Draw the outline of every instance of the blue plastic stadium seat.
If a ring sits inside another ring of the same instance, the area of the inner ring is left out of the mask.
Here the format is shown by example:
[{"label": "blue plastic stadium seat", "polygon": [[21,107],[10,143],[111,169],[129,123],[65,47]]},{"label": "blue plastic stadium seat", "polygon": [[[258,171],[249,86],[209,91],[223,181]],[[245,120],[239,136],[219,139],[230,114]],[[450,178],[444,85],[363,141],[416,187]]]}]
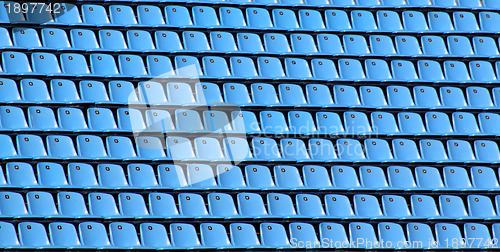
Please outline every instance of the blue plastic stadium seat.
[{"label": "blue plastic stadium seat", "polygon": [[88,67],[87,61],[83,55],[79,54],[66,54],[66,53],[60,55],[60,59],[62,71],[66,74],[83,75],[89,75],[90,71]]},{"label": "blue plastic stadium seat", "polygon": [[78,247],[82,245],[79,239],[78,234],[74,225],[70,223],[60,222],[53,222],[48,225],[50,241],[52,245],[56,246],[67,247]]},{"label": "blue plastic stadium seat", "polygon": [[93,5],[90,4],[86,5],[82,5],[82,12],[83,22],[92,25],[106,25],[110,23],[108,17],[108,15],[105,9],[102,5]]},{"label": "blue plastic stadium seat", "polygon": [[[383,36],[373,35],[375,36],[370,36],[369,39],[371,51],[373,54],[384,55],[392,55],[396,54],[396,50],[395,49],[394,44],[391,38],[387,36]],[[378,62],[383,62],[380,60],[378,60]],[[366,66],[366,61],[365,64]]]},{"label": "blue plastic stadium seat", "polygon": [[409,10],[411,11],[405,11],[402,13],[403,21],[403,25],[405,29],[405,30],[413,32],[420,32],[429,30],[426,19],[423,13],[418,11],[413,11]]},{"label": "blue plastic stadium seat", "polygon": [[464,224],[464,237],[466,242],[466,246],[470,246],[472,248],[485,248],[490,247],[492,246],[491,241],[492,241],[489,229],[486,225],[477,223],[470,222]]},{"label": "blue plastic stadium seat", "polygon": [[118,248],[128,248],[141,247],[141,244],[138,238],[136,229],[134,225],[130,223],[118,222],[113,223],[109,224],[109,228],[110,238],[113,247]]},{"label": "blue plastic stadium seat", "polygon": [[220,78],[227,77],[231,75],[225,59],[221,57],[205,57],[202,59],[202,63],[205,74],[205,76],[212,77]]},{"label": "blue plastic stadium seat", "polygon": [[326,10],[325,13],[325,22],[327,29],[332,30],[342,31],[343,30],[348,30],[352,28],[351,23],[346,12],[342,10]]},{"label": "blue plastic stadium seat", "polygon": [[163,248],[167,248],[171,246],[171,244],[167,234],[166,228],[162,224],[154,223],[147,223],[145,222],[140,224],[140,237],[143,246],[148,247]]},{"label": "blue plastic stadium seat", "polygon": [[361,105],[356,88],[351,86],[337,85],[336,84],[333,88],[333,94],[335,102],[337,105],[348,106],[357,106]]},{"label": "blue plastic stadium seat", "polygon": [[344,112],[344,126],[346,130],[347,133],[354,134],[368,134],[372,132],[372,131],[369,121],[368,123],[368,118],[365,113],[359,112],[351,112],[347,111],[349,112]]},{"label": "blue plastic stadium seat", "polygon": [[382,112],[375,112],[371,114],[372,128],[374,132],[376,132],[380,134],[398,134],[400,131],[396,122],[396,120],[393,114],[392,113]]},{"label": "blue plastic stadium seat", "polygon": [[394,32],[395,31],[399,31],[403,30],[403,26],[402,26],[400,17],[399,16],[396,12],[392,11],[377,11],[376,16],[379,30],[386,31],[390,31]]},{"label": "blue plastic stadium seat", "polygon": [[475,16],[472,12],[467,12],[463,11],[465,12],[454,12],[453,15],[453,19],[454,25],[457,31],[473,32],[478,31],[480,30]]},{"label": "blue plastic stadium seat", "polygon": [[415,169],[415,174],[417,185],[421,188],[429,188],[435,189],[444,188],[444,184],[441,178],[441,176],[439,172],[435,167],[420,166]]},{"label": "blue plastic stadium seat", "polygon": [[308,194],[297,194],[296,197],[297,211],[298,215],[303,216],[308,216],[312,217],[325,216],[325,212],[322,205],[320,197],[316,195]]},{"label": "blue plastic stadium seat", "polygon": [[2,209],[2,216],[20,217],[21,216],[29,215],[22,195],[18,193],[12,192],[2,192],[0,194],[2,197],[0,201],[2,204],[1,211]]},{"label": "blue plastic stadium seat", "polygon": [[81,102],[81,100],[75,84],[73,81],[61,79],[52,79],[50,82],[50,89],[52,96],[52,100],[57,102],[72,103],[76,103]]},{"label": "blue plastic stadium seat", "polygon": [[276,247],[286,247],[290,246],[289,240],[284,227],[280,224],[274,223],[261,223],[260,226],[260,231],[261,231],[260,235],[262,243],[262,245]]},{"label": "blue plastic stadium seat", "polygon": [[265,9],[261,8],[247,8],[246,11],[246,20],[249,27],[256,28],[272,28],[273,26],[269,12]]},{"label": "blue plastic stadium seat", "polygon": [[141,50],[154,50],[155,48],[155,44],[154,46],[153,40],[150,33],[146,31],[136,30],[128,30],[126,34],[128,45],[130,49]]},{"label": "blue plastic stadium seat", "polygon": [[101,138],[97,136],[85,135],[79,135],[77,138],[77,147],[78,153],[80,157],[95,158],[101,158],[108,157],[106,150],[105,150],[103,142]]},{"label": "blue plastic stadium seat", "polygon": [[245,173],[247,185],[251,187],[260,188],[264,188],[273,187],[275,186],[271,176],[271,174],[268,168],[264,166],[256,165],[250,165],[245,167]]},{"label": "blue plastic stadium seat", "polygon": [[470,40],[466,37],[462,36],[451,36],[447,37],[447,45],[448,43],[449,52],[451,55],[462,56],[469,56],[474,55]]},{"label": "blue plastic stadium seat", "polygon": [[339,165],[335,166],[331,166],[332,180],[335,187],[346,188],[357,188],[361,186],[355,171],[353,167],[348,166]]},{"label": "blue plastic stadium seat", "polygon": [[321,13],[315,10],[308,9],[306,10],[299,10],[298,14],[299,24],[300,22],[300,27],[305,29],[318,30],[325,29],[325,25]]},{"label": "blue plastic stadium seat", "polygon": [[[303,187],[303,183],[300,177],[300,175],[297,168],[293,166],[281,165],[283,166],[275,166],[274,169],[274,174],[276,182],[276,186],[278,187],[285,188],[298,188]],[[304,151],[305,153],[305,149],[304,147]]]},{"label": "blue plastic stadium seat", "polygon": [[436,242],[432,233],[432,231],[428,224],[418,223],[411,222],[406,225],[408,240],[411,243],[416,245],[411,246],[414,248],[425,249],[431,247],[437,247],[438,244]]},{"label": "blue plastic stadium seat", "polygon": [[80,193],[70,192],[61,192],[57,194],[58,211],[62,216],[81,217],[89,215],[85,201],[83,197]]},{"label": "blue plastic stadium seat", "polygon": [[389,68],[385,60],[366,60],[365,63],[365,68],[366,74],[368,79],[375,80],[379,80],[383,81],[387,80],[391,80],[392,78]]},{"label": "blue plastic stadium seat", "polygon": [[206,129],[213,132],[231,132],[232,130],[231,124],[226,113],[221,111],[215,111],[211,110],[213,111],[204,111],[203,114],[203,122]]},{"label": "blue plastic stadium seat", "polygon": [[53,198],[51,194],[47,192],[43,192],[31,191],[26,194],[28,209],[31,215],[35,216],[39,216],[54,217],[59,215]]},{"label": "blue plastic stadium seat", "polygon": [[259,238],[258,237],[255,228],[252,224],[244,223],[231,223],[229,227],[230,231],[230,237],[233,245],[237,246],[248,247],[253,246],[251,247],[256,247],[260,246]]},{"label": "blue plastic stadium seat", "polygon": [[178,34],[174,32],[170,31],[158,31],[156,32],[155,33],[155,40],[156,48],[162,50],[176,51],[183,50],[183,47]]},{"label": "blue plastic stadium seat", "polygon": [[111,23],[119,25],[133,25],[137,24],[137,22],[134,11],[133,11],[132,7],[125,5],[113,5],[109,6],[109,15]]},{"label": "blue plastic stadium seat", "polygon": [[2,55],[2,63],[4,72],[11,73],[19,74],[26,73],[31,73],[32,71],[29,61],[27,57],[24,53],[18,52],[3,52]]},{"label": "blue plastic stadium seat", "polygon": [[25,118],[23,110],[21,108],[8,106],[4,106],[0,107],[0,117],[1,115],[2,128],[14,130],[15,129],[23,129],[28,128],[28,125]]},{"label": "blue plastic stadium seat", "polygon": [[196,104],[196,100],[195,100],[191,86],[189,84],[185,83],[171,82],[173,83],[167,83],[166,87],[167,91],[167,98],[171,104],[179,105],[183,105]]},{"label": "blue plastic stadium seat", "polygon": [[306,86],[306,96],[309,104],[316,106],[334,106],[333,98],[332,97],[330,88],[328,86],[320,84],[309,84],[307,85]]},{"label": "blue plastic stadium seat", "polygon": [[106,138],[106,144],[108,152],[110,157],[114,158],[131,159],[136,158],[136,154],[131,140],[127,137],[114,136],[110,136]]},{"label": "blue plastic stadium seat", "polygon": [[[369,51],[368,45],[364,37],[360,35],[344,35],[342,39],[343,39],[343,43],[345,50],[345,52],[349,54],[360,55],[370,54],[370,49]],[[339,67],[343,67],[342,66],[339,60]],[[352,62],[346,61],[350,63]]]},{"label": "blue plastic stadium seat", "polygon": [[150,216],[149,215],[149,213],[146,207],[146,205],[143,196],[133,193],[121,193],[118,195],[118,199],[119,207],[120,211],[123,216],[144,217]]},{"label": "blue plastic stadium seat", "polygon": [[198,194],[188,193],[182,193],[178,195],[179,209],[180,214],[189,217],[197,217],[208,216],[208,212],[205,206],[205,204],[204,200],[202,196]]},{"label": "blue plastic stadium seat", "polygon": [[20,89],[23,100],[31,102],[50,102],[51,100],[50,95],[45,82],[41,80],[35,79],[22,79],[20,85]]},{"label": "blue plastic stadium seat", "polygon": [[53,129],[57,129],[58,125],[53,111],[49,108],[43,107],[32,107],[28,108],[28,119],[30,127],[36,129],[48,130]]},{"label": "blue plastic stadium seat", "polygon": [[408,209],[408,205],[404,197],[396,195],[383,195],[382,198],[382,206],[384,210],[384,216],[388,216],[402,218],[411,216],[410,210]]},{"label": "blue plastic stadium seat", "polygon": [[152,216],[167,218],[174,218],[180,216],[176,206],[175,201],[172,195],[163,193],[150,193],[148,197],[149,199],[149,211]]},{"label": "blue plastic stadium seat", "polygon": [[0,91],[1,89],[0,96],[0,101],[5,102],[10,102],[21,101],[21,99],[17,85],[17,84],[14,80],[10,79],[6,79],[2,78],[1,80],[0,78]]},{"label": "blue plastic stadium seat", "polygon": [[78,49],[82,50],[96,49],[100,48],[98,41],[94,32],[90,30],[80,29],[72,29],[70,32],[70,36],[72,43],[72,47]]},{"label": "blue plastic stadium seat", "polygon": [[350,240],[355,241],[354,244],[357,248],[368,248],[366,249],[375,248],[380,246],[375,233],[374,229],[372,225],[368,223],[358,222],[351,222],[349,225]]},{"label": "blue plastic stadium seat", "polygon": [[231,57],[230,60],[230,65],[232,76],[248,78],[257,77],[258,75],[255,65],[254,61],[252,59],[244,57]]},{"label": "blue plastic stadium seat", "polygon": [[118,58],[118,65],[121,75],[127,76],[142,77],[148,76],[148,74],[144,66],[144,64],[143,60],[140,56],[134,55],[120,55]]},{"label": "blue plastic stadium seat", "polygon": [[500,20],[500,14],[499,14],[495,12],[480,12],[479,14],[480,26],[482,31],[491,32],[499,32],[499,28],[494,24]]},{"label": "blue plastic stadium seat", "polygon": [[81,222],[79,225],[79,230],[80,238],[82,245],[92,247],[110,247],[111,245],[107,233],[106,227],[102,223],[92,222]]},{"label": "blue plastic stadium seat", "polygon": [[375,20],[372,13],[368,11],[362,10],[354,10],[350,13],[353,29],[367,31],[373,31],[378,30]]},{"label": "blue plastic stadium seat", "polygon": [[50,247],[50,243],[47,234],[47,232],[43,224],[34,222],[22,222],[18,224],[19,239],[22,245],[27,247],[36,248],[46,247]]},{"label": "blue plastic stadium seat", "polygon": [[66,178],[65,172],[61,164],[54,163],[42,162],[37,164],[37,174],[40,185],[46,186],[63,187],[68,185]]},{"label": "blue plastic stadium seat", "polygon": [[61,72],[57,58],[54,54],[46,53],[33,53],[31,57],[32,62],[33,72],[35,72],[41,74],[45,74],[49,75],[54,74],[60,74]]},{"label": "blue plastic stadium seat", "polygon": [[60,14],[54,13],[55,22],[57,23],[68,24],[78,24],[82,23],[82,21],[79,9],[76,5],[68,3],[61,3]]},{"label": "blue plastic stadium seat", "polygon": [[328,140],[322,139],[311,139],[308,141],[309,147],[309,155],[311,159],[319,161],[325,161],[334,160],[338,158],[336,153],[332,142]]},{"label": "blue plastic stadium seat", "polygon": [[43,141],[40,136],[34,135],[21,134],[16,136],[18,154],[21,156],[34,158],[47,156],[47,153],[45,149]]},{"label": "blue plastic stadium seat", "polygon": [[415,188],[417,187],[412,172],[408,167],[400,166],[389,166],[388,169],[387,173],[389,185],[394,188],[400,188],[404,189],[409,188],[407,189]]},{"label": "blue plastic stadium seat", "polygon": [[186,26],[193,25],[189,12],[187,8],[183,6],[166,6],[165,9],[166,23],[171,25],[178,26]]},{"label": "blue plastic stadium seat", "polygon": [[211,223],[202,223],[200,226],[200,230],[201,241],[204,247],[216,247],[218,248],[231,247],[231,244],[227,235],[226,229],[223,224]]},{"label": "blue plastic stadium seat", "polygon": [[165,24],[165,21],[160,9],[158,6],[148,5],[139,5],[137,8],[137,19],[140,25],[160,25]]},{"label": "blue plastic stadium seat", "polygon": [[477,217],[490,218],[494,218],[497,216],[495,211],[491,200],[488,196],[478,195],[469,195],[467,198],[467,203],[469,211],[470,216]]},{"label": "blue plastic stadium seat", "polygon": [[453,31],[454,29],[452,22],[449,15],[447,13],[443,12],[428,12],[427,15],[428,20],[430,29],[434,31],[445,32]]},{"label": "blue plastic stadium seat", "polygon": [[371,195],[360,194],[356,194],[355,196],[354,194],[354,208],[357,216],[364,217],[378,217],[383,216],[382,210],[380,208],[378,200],[375,196]]},{"label": "blue plastic stadium seat", "polygon": [[[389,145],[385,140],[377,139],[366,139],[365,142],[365,148],[367,159],[373,160],[388,161],[392,160],[393,158]],[[380,180],[381,183],[384,180]]]},{"label": "blue plastic stadium seat", "polygon": [[187,166],[187,180],[189,185],[193,187],[204,188],[216,187],[217,185],[216,181],[215,180],[213,170],[211,166],[203,164],[191,164]]},{"label": "blue plastic stadium seat", "polygon": [[170,225],[170,233],[172,245],[176,247],[187,248],[195,248],[201,246],[201,244],[197,234],[196,230],[193,225],[189,224],[181,224],[175,223]]},{"label": "blue plastic stadium seat", "polygon": [[89,209],[90,215],[98,217],[119,217],[120,215],[113,195],[104,193],[91,193],[88,195]]},{"label": "blue plastic stadium seat", "polygon": [[220,21],[222,25],[226,26],[235,27],[243,27],[247,26],[246,22],[241,9],[232,7],[220,7],[219,10]]},{"label": "blue plastic stadium seat", "polygon": [[91,72],[96,75],[112,76],[119,75],[119,72],[117,67],[115,61],[114,57],[112,55],[104,54],[93,54],[91,55],[90,56],[90,60]]},{"label": "blue plastic stadium seat", "polygon": [[68,177],[69,183],[73,186],[81,188],[90,187],[95,187],[99,186],[96,178],[94,169],[91,165],[83,163],[70,163],[68,166]]},{"label": "blue plastic stadium seat", "polygon": [[118,165],[112,164],[106,164],[102,163],[98,165],[97,170],[98,180],[100,185],[104,187],[108,187],[115,188],[124,187],[128,186],[127,180],[126,180],[124,171],[122,167]]},{"label": "blue plastic stadium seat", "polygon": [[294,11],[287,9],[273,9],[272,13],[272,17],[274,25],[274,27],[285,29],[294,29],[299,28],[299,25]]},{"label": "blue plastic stadium seat", "polygon": [[401,36],[401,35],[395,37],[395,44],[398,54],[411,56],[416,55],[421,55],[422,53],[418,40],[413,36]]},{"label": "blue plastic stadium seat", "polygon": [[40,41],[38,33],[35,29],[29,28],[13,28],[12,31],[14,45],[17,46],[27,48],[37,48],[42,47],[42,43]]}]

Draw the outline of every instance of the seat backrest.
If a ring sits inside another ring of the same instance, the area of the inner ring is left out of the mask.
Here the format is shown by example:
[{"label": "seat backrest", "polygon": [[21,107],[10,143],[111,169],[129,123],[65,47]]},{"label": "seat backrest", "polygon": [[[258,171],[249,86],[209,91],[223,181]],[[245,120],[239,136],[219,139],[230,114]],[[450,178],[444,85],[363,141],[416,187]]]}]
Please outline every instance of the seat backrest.
[{"label": "seat backrest", "polygon": [[246,14],[247,22],[248,26],[255,28],[268,28],[273,27],[273,26],[269,12],[265,9],[261,8],[247,8],[246,10]]},{"label": "seat backrest", "polygon": [[179,214],[175,201],[172,195],[164,193],[150,193],[148,197],[149,205],[149,210],[150,214],[154,216],[171,217],[178,216]]},{"label": "seat backrest", "polygon": [[272,13],[272,17],[273,21],[275,27],[286,29],[290,29],[299,28],[299,25],[294,11],[287,9],[273,9]]},{"label": "seat backrest", "polygon": [[131,186],[138,187],[145,187],[143,188],[159,186],[158,185],[158,183],[155,176],[156,176],[152,166],[147,164],[128,164],[127,167],[128,181]]},{"label": "seat backrest", "polygon": [[431,11],[433,12],[428,12],[427,15],[428,20],[430,29],[434,31],[438,31],[445,32],[454,30],[454,28],[449,15],[445,12],[437,12]]},{"label": "seat backrest", "polygon": [[[90,214],[94,216],[107,217],[115,216],[119,216],[120,214],[116,205],[115,199],[111,194],[101,193],[90,193],[88,196],[89,210]],[[82,235],[81,230],[80,233]],[[85,241],[82,242],[85,243]]]},{"label": "seat backrest", "polygon": [[46,230],[43,224],[34,222],[22,222],[18,224],[19,239],[22,245],[29,247],[38,247],[49,246],[50,244],[47,234]]},{"label": "seat backrest", "polygon": [[178,26],[188,26],[193,24],[189,12],[187,8],[183,6],[179,6],[169,5],[171,6],[166,6],[164,10],[165,10],[166,23],[171,25]]},{"label": "seat backrest", "polygon": [[124,187],[128,186],[128,182],[127,182],[123,168],[119,165],[115,164],[104,164],[102,163],[97,166],[97,172],[99,184],[104,187],[111,187],[113,188]]},{"label": "seat backrest", "polygon": [[79,230],[80,238],[82,245],[87,246],[98,246],[103,247],[110,246],[111,244],[108,237],[106,228],[103,223],[89,222],[81,222],[79,225]]},{"label": "seat backrest", "polygon": [[110,238],[111,242],[114,247],[127,247],[140,246],[141,244],[138,238],[136,229],[134,225],[130,223],[120,222],[114,222],[109,225],[109,230]]},{"label": "seat backrest", "polygon": [[356,242],[356,247],[367,248],[371,248],[375,246],[375,244],[378,244],[377,237],[376,237],[374,229],[372,225],[368,223],[358,222],[351,222],[349,225],[349,231],[350,235],[349,236],[351,241],[359,241],[363,240],[366,242]]},{"label": "seat backrest", "polygon": [[80,193],[72,192],[61,192],[57,194],[58,212],[63,216],[72,216],[76,217],[83,216],[88,216],[89,214],[85,201],[83,197]]},{"label": "seat backrest", "polygon": [[140,228],[139,226],[140,232],[140,237],[141,241],[144,246],[153,247],[167,247],[171,245],[166,229],[162,224],[154,223],[141,223]]},{"label": "seat backrest", "polygon": [[361,186],[359,182],[358,177],[356,174],[356,172],[353,167],[342,165],[336,165],[331,167],[331,171],[332,181],[335,186],[335,187],[346,188],[356,188]]},{"label": "seat backrest", "polygon": [[415,168],[415,175],[417,184],[420,188],[424,188],[435,189],[444,188],[444,186],[443,181],[442,181],[440,172],[434,167],[422,166],[420,166]]},{"label": "seat backrest", "polygon": [[90,164],[80,163],[71,163],[69,164],[68,165],[68,177],[69,183],[73,186],[82,187],[80,188],[91,187],[95,187],[99,186],[99,185],[96,178],[94,169]]},{"label": "seat backrest", "polygon": [[247,165],[249,166],[245,166],[245,174],[247,185],[250,187],[263,188],[274,187],[275,185],[271,176],[271,174],[268,167],[263,166],[259,165]]},{"label": "seat backrest", "polygon": [[118,196],[119,209],[121,214],[125,216],[131,216],[136,217],[147,216],[149,215],[143,196],[133,193],[120,193]]}]

